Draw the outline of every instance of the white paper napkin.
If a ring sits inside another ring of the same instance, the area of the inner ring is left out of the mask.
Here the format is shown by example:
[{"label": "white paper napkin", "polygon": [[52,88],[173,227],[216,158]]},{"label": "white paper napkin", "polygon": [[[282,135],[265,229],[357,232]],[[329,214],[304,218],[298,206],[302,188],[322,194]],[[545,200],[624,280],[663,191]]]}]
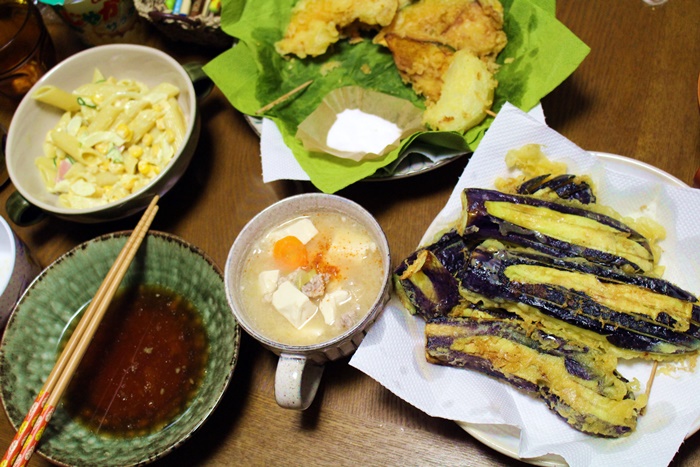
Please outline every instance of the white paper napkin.
[{"label": "white paper napkin", "polygon": [[281,132],[273,121],[263,117],[260,144],[263,178],[263,182],[266,183],[278,180],[301,180],[308,181],[310,178],[298,163],[291,150],[284,142]]},{"label": "white paper napkin", "polygon": [[[657,372],[646,414],[639,419],[637,430],[629,436],[619,439],[602,439],[580,433],[569,426],[545,406],[544,402],[516,390],[504,383],[473,371],[428,364],[425,360],[422,319],[408,315],[395,297],[390,302],[349,363],[366,373],[403,399],[432,416],[470,423],[511,425],[520,428],[519,457],[531,458],[553,453],[561,456],[572,466],[653,466],[668,465],[686,436],[697,428],[700,415],[700,375],[684,370],[677,370],[671,374]],[[665,249],[662,262],[667,268],[664,277],[697,295],[700,287],[700,190],[660,182],[657,176],[633,161],[612,163],[594,157],[539,121],[507,104],[500,112],[467,166],[447,204],[434,221],[423,240],[427,242],[439,227],[455,219],[461,207],[460,194],[465,187],[492,188],[495,177],[509,175],[503,159],[507,151],[531,143],[540,144],[550,159],[566,161],[570,173],[591,174],[597,184],[600,203],[610,205],[623,215],[650,215],[666,227],[668,236],[660,245]],[[643,391],[652,365],[646,362],[624,363],[619,367],[624,376],[639,379]],[[497,447],[500,441],[492,440]]]}]

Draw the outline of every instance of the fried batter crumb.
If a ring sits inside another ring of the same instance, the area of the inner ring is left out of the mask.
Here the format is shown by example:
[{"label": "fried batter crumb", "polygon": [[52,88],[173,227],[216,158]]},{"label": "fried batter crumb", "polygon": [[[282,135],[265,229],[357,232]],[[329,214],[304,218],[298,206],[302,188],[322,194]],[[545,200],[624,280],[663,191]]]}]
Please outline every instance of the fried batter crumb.
[{"label": "fried batter crumb", "polygon": [[367,27],[382,27],[390,24],[398,8],[398,0],[301,0],[293,8],[290,22],[283,38],[275,44],[276,51],[282,55],[294,54],[300,58],[313,57],[324,54],[329,46],[346,36],[344,29],[358,22]]}]

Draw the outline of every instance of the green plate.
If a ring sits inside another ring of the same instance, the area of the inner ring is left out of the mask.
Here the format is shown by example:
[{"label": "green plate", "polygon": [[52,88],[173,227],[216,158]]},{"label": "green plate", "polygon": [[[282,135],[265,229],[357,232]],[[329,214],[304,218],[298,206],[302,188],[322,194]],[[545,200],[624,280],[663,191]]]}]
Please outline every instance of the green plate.
[{"label": "green plate", "polygon": [[[201,250],[172,235],[151,231],[141,246],[122,283],[122,287],[140,283],[164,286],[188,298],[201,314],[208,335],[210,355],[202,385],[187,409],[169,425],[160,431],[140,437],[122,438],[101,436],[73,420],[60,403],[39,443],[37,452],[53,462],[64,465],[110,465],[129,466],[146,464],[170,452],[189,438],[215,409],[230,381],[238,358],[241,331],[228,305],[221,271]],[[9,419],[16,429],[21,423],[57,359],[61,337],[76,312],[92,298],[131,232],[120,232],[99,237],[82,244],[60,257],[37,277],[20,299],[9,320],[0,348],[0,382],[2,402]]]}]

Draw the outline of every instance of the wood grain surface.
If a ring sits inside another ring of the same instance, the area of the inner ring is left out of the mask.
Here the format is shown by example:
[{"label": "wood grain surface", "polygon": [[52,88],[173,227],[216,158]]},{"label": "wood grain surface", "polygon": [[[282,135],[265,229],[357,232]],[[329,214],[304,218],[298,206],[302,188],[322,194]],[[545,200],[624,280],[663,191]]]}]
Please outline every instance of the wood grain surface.
[{"label": "wood grain surface", "polygon": [[[579,69],[541,102],[549,125],[584,149],[620,154],[652,164],[690,184],[700,164],[700,116],[697,97],[698,74],[700,70],[700,0],[672,0],[654,7],[641,0],[559,0],[556,16],[592,49]],[[298,412],[277,407],[274,397],[275,356],[245,335],[233,381],[216,411],[189,441],[153,466],[206,465],[526,465],[486,447],[450,421],[431,418],[401,400],[366,375],[348,365],[347,359],[328,364],[317,398],[309,410]],[[181,181],[164,197],[152,228],[178,235],[206,251],[222,268],[229,249],[244,224],[263,208],[289,195],[316,190],[305,182],[262,183],[258,137],[217,88],[202,104],[202,135],[194,159]],[[338,193],[360,203],[375,215],[388,237],[393,258],[397,261],[410,253],[446,200],[468,160],[464,157],[426,174],[399,180],[358,183]],[[93,225],[78,224],[51,218],[29,227],[12,226],[43,267],[77,244],[111,231],[132,229],[138,218]],[[195,60],[205,63],[215,57],[218,52],[171,42],[153,28],[148,43],[169,53],[182,63]],[[61,59],[84,48],[74,35],[48,10],[44,15]],[[700,464],[700,445],[697,434],[682,445],[672,465]],[[3,412],[0,416],[0,445],[4,451],[15,432]],[[17,103],[0,99],[0,123],[7,127]],[[15,190],[10,182],[0,190],[0,212],[6,219],[5,200]],[[33,456],[30,466],[49,465],[41,456]]]}]

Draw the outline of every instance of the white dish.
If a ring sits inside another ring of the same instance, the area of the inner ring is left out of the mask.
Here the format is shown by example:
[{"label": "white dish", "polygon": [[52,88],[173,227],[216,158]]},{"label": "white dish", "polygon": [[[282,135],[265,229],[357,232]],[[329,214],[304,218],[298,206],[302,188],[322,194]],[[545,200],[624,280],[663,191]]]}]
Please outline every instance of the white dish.
[{"label": "white dish", "polygon": [[[564,459],[557,455],[547,455],[535,458],[520,458],[518,454],[519,434],[518,428],[506,425],[473,424],[462,422],[456,422],[459,426],[476,439],[487,446],[509,457],[534,465],[548,467],[559,467],[568,465]],[[605,168],[622,174],[626,174],[647,179],[653,182],[659,182],[684,187],[688,187],[683,181],[649,164],[622,156],[608,153],[588,151],[601,160]],[[697,419],[686,436],[686,439],[692,435],[700,429],[700,419]]]},{"label": "white dish", "polygon": [[15,305],[28,286],[41,271],[39,263],[35,260],[22,240],[18,237],[4,218],[0,216],[0,333],[4,327]]},{"label": "white dish", "polygon": [[[75,222],[92,223],[116,220],[132,215],[146,208],[155,193],[163,197],[183,175],[194,155],[200,133],[201,119],[197,106],[197,95],[192,79],[185,68],[167,54],[155,48],[131,44],[109,44],[84,50],[60,62],[38,81],[20,102],[9,126],[5,151],[8,175],[17,191],[11,195],[7,203],[8,216],[17,225],[27,225],[41,219],[34,213],[38,211]],[[35,166],[35,158],[43,154],[43,143],[46,135],[56,124],[62,113],[60,109],[49,106],[33,98],[34,91],[49,84],[71,93],[80,86],[91,81],[95,68],[107,77],[112,76],[118,79],[127,78],[141,82],[151,88],[162,82],[169,82],[179,88],[178,102],[185,118],[185,130],[182,144],[166,167],[143,187],[125,197],[107,204],[83,208],[68,208],[59,204],[57,195],[48,191],[40,173]]]}]

